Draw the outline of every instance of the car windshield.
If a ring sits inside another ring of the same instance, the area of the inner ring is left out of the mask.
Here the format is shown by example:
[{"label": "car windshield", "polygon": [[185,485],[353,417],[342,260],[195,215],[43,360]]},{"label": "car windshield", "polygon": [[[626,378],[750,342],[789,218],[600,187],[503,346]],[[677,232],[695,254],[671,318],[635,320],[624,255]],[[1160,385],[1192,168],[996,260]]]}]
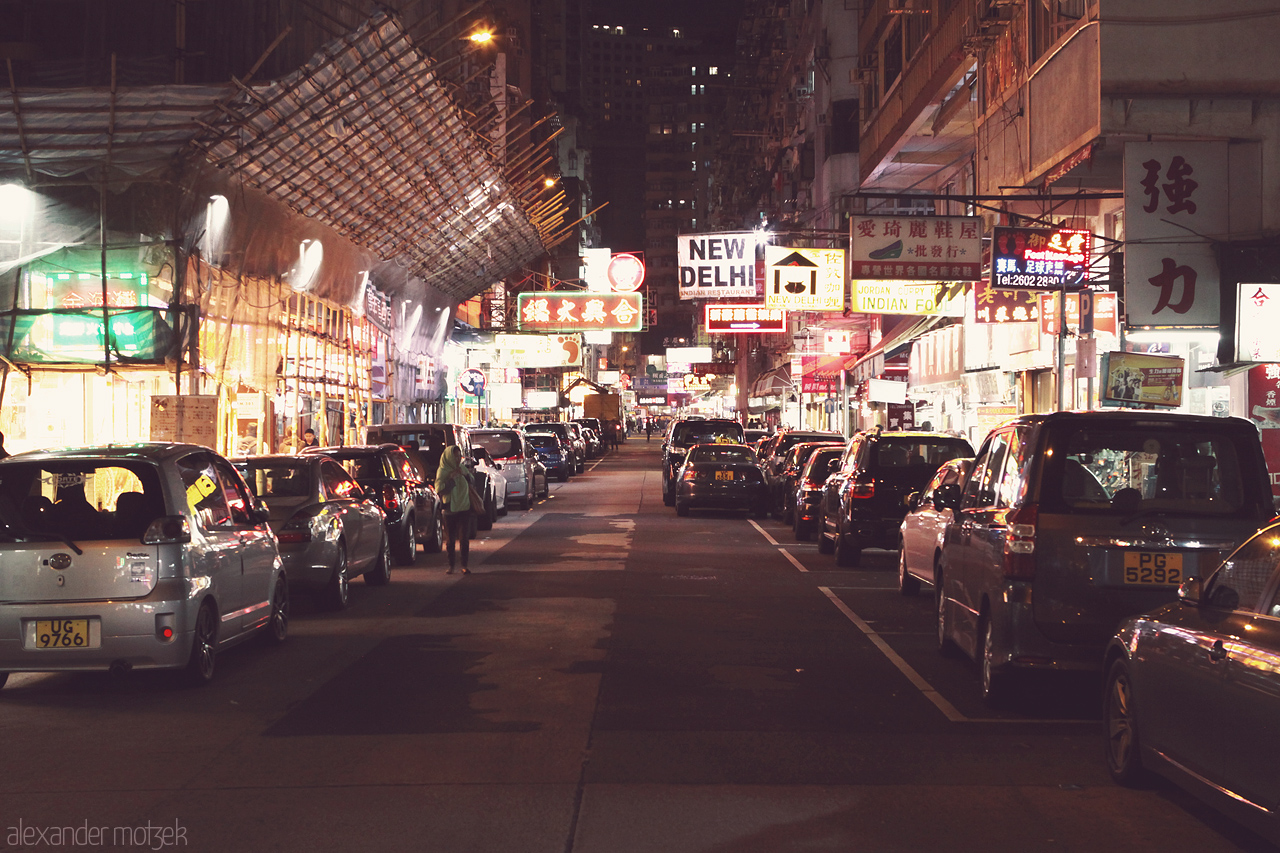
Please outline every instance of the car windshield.
[{"label": "car windshield", "polygon": [[927,467],[930,474],[946,461],[972,455],[972,450],[965,443],[958,441],[934,440],[919,440],[907,438],[882,439],[875,447],[875,464],[882,468]]},{"label": "car windshield", "polygon": [[514,432],[472,432],[473,444],[484,448],[494,459],[499,459],[520,456],[521,448],[519,438]]},{"label": "car windshield", "polygon": [[166,513],[158,469],[150,463],[131,460],[78,460],[10,463],[0,466],[0,517],[5,527],[0,536],[9,541],[54,541],[116,539],[140,539],[152,521]]},{"label": "car windshield", "polygon": [[309,463],[300,463],[296,464],[263,462],[265,463],[251,463],[241,466],[241,471],[254,494],[265,499],[274,498],[305,498],[313,494],[315,489],[311,472],[312,468]]},{"label": "car windshield", "polygon": [[814,452],[808,461],[808,467],[806,478],[809,483],[816,485],[824,484],[830,473],[830,462],[839,458],[843,452],[843,448],[835,448],[830,450],[824,449]]},{"label": "car windshield", "polygon": [[1096,429],[1073,429],[1065,442],[1065,452],[1057,457],[1058,471],[1046,471],[1046,482],[1062,503],[1071,508],[1112,510],[1113,502],[1125,512],[1156,510],[1222,514],[1238,511],[1245,503],[1242,472],[1234,443],[1227,434],[1135,424],[1131,427]]},{"label": "car windshield", "polygon": [[696,421],[687,421],[675,426],[671,440],[673,444],[685,446],[697,444],[721,442],[740,444],[743,440],[743,428],[737,423]]},{"label": "car windshield", "polygon": [[696,445],[690,452],[688,461],[698,463],[726,463],[755,464],[756,460],[755,454],[748,447],[733,445],[712,445]]}]

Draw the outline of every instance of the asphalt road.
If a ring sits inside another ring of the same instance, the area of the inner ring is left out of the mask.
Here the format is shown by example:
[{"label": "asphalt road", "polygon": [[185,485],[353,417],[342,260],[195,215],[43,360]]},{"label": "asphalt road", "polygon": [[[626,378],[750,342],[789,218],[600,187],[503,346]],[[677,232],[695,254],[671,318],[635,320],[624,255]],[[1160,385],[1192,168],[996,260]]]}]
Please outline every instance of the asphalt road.
[{"label": "asphalt road", "polygon": [[973,664],[941,657],[933,648],[931,598],[904,599],[896,592],[896,554],[870,551],[856,570],[842,570],[779,524],[714,511],[680,519],[661,502],[658,444],[640,436],[527,512],[514,511],[473,543],[472,575],[445,575],[443,555],[422,555],[381,589],[354,583],[352,608],[330,615],[299,597],[285,647],[247,646],[222,655],[214,685],[183,689],[162,675],[14,675],[0,695],[0,844],[16,849],[183,849],[207,851],[476,851],[480,853],[784,853],[792,851],[1219,851],[1272,849],[1168,785],[1133,792],[1111,784],[1102,762],[1096,683],[1046,679],[1020,707],[994,715],[981,704]]}]

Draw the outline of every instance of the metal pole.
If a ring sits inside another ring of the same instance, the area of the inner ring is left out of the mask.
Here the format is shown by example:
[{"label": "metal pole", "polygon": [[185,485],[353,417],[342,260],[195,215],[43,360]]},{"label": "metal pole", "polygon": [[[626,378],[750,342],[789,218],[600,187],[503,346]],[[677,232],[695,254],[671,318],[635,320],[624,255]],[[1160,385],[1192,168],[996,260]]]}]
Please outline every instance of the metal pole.
[{"label": "metal pole", "polygon": [[1055,367],[1057,390],[1057,410],[1062,411],[1066,409],[1065,364],[1066,320],[1065,314],[1066,298],[1066,284],[1064,279],[1057,295],[1057,320],[1058,324],[1057,337],[1056,363]]}]

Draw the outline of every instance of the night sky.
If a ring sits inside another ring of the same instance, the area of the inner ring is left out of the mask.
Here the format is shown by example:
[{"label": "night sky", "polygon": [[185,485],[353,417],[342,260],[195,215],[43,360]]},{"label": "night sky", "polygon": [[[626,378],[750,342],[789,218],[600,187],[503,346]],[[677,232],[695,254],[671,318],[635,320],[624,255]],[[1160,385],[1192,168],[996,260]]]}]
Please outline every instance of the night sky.
[{"label": "night sky", "polygon": [[734,32],[745,0],[594,0],[592,23],[614,23],[647,26],[678,26],[696,28],[724,25]]}]

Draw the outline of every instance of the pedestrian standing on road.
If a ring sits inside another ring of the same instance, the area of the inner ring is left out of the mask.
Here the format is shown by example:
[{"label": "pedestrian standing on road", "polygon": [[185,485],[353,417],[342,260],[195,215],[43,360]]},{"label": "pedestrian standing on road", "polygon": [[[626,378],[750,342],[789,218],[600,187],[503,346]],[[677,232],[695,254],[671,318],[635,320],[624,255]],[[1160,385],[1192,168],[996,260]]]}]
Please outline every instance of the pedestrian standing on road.
[{"label": "pedestrian standing on road", "polygon": [[653,423],[651,419],[646,419],[645,428],[646,442],[650,441],[650,439],[652,432]]},{"label": "pedestrian standing on road", "polygon": [[316,435],[313,429],[309,428],[304,431],[302,447],[318,447],[319,445]]},{"label": "pedestrian standing on road", "polygon": [[449,567],[447,574],[453,574],[455,570],[455,540],[459,543],[461,555],[461,572],[469,575],[469,527],[472,510],[470,498],[472,475],[462,463],[461,450],[456,444],[445,448],[441,455],[435,482],[436,491],[445,501],[444,516]]}]

